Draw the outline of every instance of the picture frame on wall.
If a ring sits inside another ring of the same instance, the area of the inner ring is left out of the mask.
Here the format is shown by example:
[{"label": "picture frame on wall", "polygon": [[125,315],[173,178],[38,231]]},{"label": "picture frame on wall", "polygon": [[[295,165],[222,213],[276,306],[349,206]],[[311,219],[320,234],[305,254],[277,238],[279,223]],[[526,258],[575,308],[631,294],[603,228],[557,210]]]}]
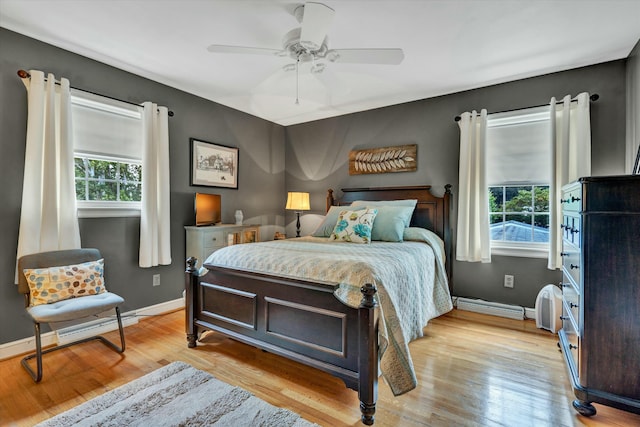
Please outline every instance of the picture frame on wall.
[{"label": "picture frame on wall", "polygon": [[235,147],[230,147],[201,140],[194,138],[190,138],[191,151],[190,174],[190,185],[195,186],[200,186],[219,187],[237,189],[238,185],[239,157],[239,149]]}]

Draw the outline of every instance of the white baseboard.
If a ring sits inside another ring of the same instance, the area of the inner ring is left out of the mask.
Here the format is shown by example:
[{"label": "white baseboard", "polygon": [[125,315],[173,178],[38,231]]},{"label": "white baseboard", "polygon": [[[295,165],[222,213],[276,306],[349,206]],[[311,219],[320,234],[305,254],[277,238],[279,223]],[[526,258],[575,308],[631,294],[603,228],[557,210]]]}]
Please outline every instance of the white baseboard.
[{"label": "white baseboard", "polygon": [[[470,310],[492,315],[503,316],[502,309],[506,307],[507,311],[523,310],[523,315],[524,319],[529,319],[536,320],[536,312],[535,308],[516,306],[511,306],[489,301],[477,300],[470,300],[466,298],[453,296],[452,298],[455,307],[458,307],[458,302],[462,300],[463,310],[470,308],[465,306],[464,302],[471,302],[478,303],[485,306],[479,310],[473,309]],[[509,313],[503,317],[512,317]],[[518,316],[512,316],[515,318],[519,318],[519,314]],[[497,310],[493,308],[497,306]]]},{"label": "white baseboard", "polygon": [[536,312],[535,308],[533,308],[525,307],[525,318],[528,319],[536,320]]},{"label": "white baseboard", "polygon": [[[104,318],[57,330],[41,334],[42,347],[65,343],[93,335],[100,334],[118,329],[117,323],[115,319],[105,320]],[[122,314],[123,328],[138,323],[139,316],[148,316],[159,315],[184,308],[185,302],[183,298],[177,299],[127,312]],[[0,360],[11,358],[26,353],[33,352],[35,348],[35,337],[33,336],[0,345]]]}]

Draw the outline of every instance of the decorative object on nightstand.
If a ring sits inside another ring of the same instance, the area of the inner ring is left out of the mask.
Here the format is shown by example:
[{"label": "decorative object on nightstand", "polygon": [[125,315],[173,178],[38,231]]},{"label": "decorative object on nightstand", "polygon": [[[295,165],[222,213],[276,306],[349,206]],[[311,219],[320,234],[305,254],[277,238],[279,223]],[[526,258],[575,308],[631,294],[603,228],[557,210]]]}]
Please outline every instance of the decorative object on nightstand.
[{"label": "decorative object on nightstand", "polygon": [[235,224],[238,225],[242,225],[243,219],[243,214],[242,210],[236,210],[235,213]]},{"label": "decorative object on nightstand", "polygon": [[288,192],[288,196],[286,206],[286,210],[295,210],[297,218],[296,227],[297,230],[296,237],[300,237],[300,215],[301,211],[310,210],[309,193],[305,192]]}]

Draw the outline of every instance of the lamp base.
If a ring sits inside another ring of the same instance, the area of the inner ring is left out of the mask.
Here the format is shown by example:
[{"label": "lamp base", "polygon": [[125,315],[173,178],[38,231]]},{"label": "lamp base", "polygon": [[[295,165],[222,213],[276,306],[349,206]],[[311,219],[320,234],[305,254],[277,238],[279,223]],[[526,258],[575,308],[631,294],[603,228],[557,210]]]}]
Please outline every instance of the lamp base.
[{"label": "lamp base", "polygon": [[300,220],[300,212],[296,212],[297,217],[296,228],[297,228],[296,237],[300,237],[300,225],[301,227]]}]

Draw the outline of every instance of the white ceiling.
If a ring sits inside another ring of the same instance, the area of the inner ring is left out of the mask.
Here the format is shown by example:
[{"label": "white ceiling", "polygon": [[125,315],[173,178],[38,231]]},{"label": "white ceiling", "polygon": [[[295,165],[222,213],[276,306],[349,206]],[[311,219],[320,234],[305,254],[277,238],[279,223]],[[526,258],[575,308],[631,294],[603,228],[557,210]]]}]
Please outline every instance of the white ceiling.
[{"label": "white ceiling", "polygon": [[0,26],[282,125],[288,125],[430,97],[627,57],[640,36],[640,0],[415,0],[411,1],[319,0],[336,11],[328,36],[330,48],[403,48],[406,59],[399,65],[372,65],[329,63],[321,81],[302,67],[299,78],[299,105],[295,105],[296,91],[295,72],[285,72],[281,68],[293,60],[275,56],[209,53],[206,49],[211,43],[280,49],[284,33],[299,25],[291,12],[301,1],[274,0],[0,0]]}]

